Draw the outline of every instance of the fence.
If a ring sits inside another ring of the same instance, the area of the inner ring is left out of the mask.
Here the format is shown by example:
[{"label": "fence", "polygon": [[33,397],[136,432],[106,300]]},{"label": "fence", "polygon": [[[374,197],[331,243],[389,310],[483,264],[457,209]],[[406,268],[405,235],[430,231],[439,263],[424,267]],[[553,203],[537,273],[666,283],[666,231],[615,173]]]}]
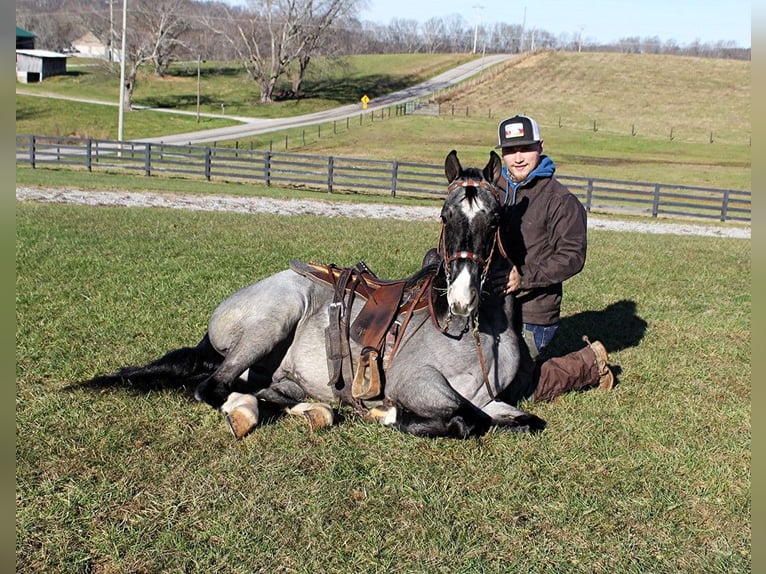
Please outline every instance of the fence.
[{"label": "fence", "polygon": [[[139,173],[145,175],[179,175],[211,181],[241,181],[286,187],[300,187],[331,192],[380,193],[393,196],[416,196],[443,195],[446,189],[443,166],[418,163],[312,155],[214,147],[131,142],[51,136],[16,135],[16,161],[35,168],[51,164],[58,168],[66,166],[76,169]],[[688,217],[726,221],[751,222],[751,191],[623,181],[559,175],[559,179],[580,199],[588,211],[627,213],[638,215]]]}]

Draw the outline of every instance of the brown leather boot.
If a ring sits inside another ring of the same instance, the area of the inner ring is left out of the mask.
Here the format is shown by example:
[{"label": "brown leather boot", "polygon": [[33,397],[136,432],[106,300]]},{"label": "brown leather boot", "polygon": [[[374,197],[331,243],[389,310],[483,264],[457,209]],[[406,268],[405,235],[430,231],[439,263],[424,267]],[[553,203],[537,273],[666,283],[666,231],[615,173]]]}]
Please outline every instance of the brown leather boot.
[{"label": "brown leather boot", "polygon": [[603,344],[599,341],[591,342],[587,336],[583,336],[583,339],[593,351],[596,357],[599,376],[598,383],[598,388],[601,390],[611,390],[614,386],[615,381],[614,376],[607,363],[608,359],[608,354]]}]

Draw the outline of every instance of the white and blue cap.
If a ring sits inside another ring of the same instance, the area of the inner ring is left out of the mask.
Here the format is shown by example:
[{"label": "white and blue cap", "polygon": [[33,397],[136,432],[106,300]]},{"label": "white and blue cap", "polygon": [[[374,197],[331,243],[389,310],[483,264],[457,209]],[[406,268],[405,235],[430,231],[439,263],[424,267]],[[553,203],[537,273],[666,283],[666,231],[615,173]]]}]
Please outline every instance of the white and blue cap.
[{"label": "white and blue cap", "polygon": [[517,115],[504,120],[499,124],[498,131],[498,144],[495,149],[538,143],[542,140],[538,124],[535,120],[527,116]]}]

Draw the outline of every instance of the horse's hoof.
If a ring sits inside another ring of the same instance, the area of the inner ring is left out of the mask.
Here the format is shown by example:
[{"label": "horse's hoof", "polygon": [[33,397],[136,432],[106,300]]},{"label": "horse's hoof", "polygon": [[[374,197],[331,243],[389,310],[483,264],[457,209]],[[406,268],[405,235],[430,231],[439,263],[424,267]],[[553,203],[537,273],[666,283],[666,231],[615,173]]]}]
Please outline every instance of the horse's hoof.
[{"label": "horse's hoof", "polygon": [[332,408],[327,403],[300,403],[287,410],[289,413],[298,415],[301,414],[306,417],[311,431],[313,431],[333,425],[334,419],[334,414]]},{"label": "horse's hoof", "polygon": [[377,406],[369,410],[369,417],[374,421],[376,421],[386,426],[391,426],[396,422],[397,410],[395,406],[388,406],[380,405],[382,406]]},{"label": "horse's hoof", "polygon": [[257,399],[254,395],[235,393],[231,393],[228,399],[221,408],[226,422],[230,430],[235,438],[240,439],[247,435],[258,424],[259,416],[259,412]]}]

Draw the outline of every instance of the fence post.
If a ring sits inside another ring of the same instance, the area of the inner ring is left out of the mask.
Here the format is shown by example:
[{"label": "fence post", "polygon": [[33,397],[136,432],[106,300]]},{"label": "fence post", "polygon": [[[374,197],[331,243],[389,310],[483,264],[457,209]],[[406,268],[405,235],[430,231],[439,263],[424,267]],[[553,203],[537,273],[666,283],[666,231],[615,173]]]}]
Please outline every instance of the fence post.
[{"label": "fence post", "polygon": [[32,169],[35,169],[36,165],[35,166],[36,150],[36,138],[34,135],[30,135],[30,145],[29,143],[30,154],[29,161]]},{"label": "fence post", "polygon": [[589,179],[587,184],[586,193],[586,204],[585,202],[586,211],[590,212],[592,207],[592,200],[594,185],[593,179]]},{"label": "fence post", "polygon": [[211,158],[212,156],[210,147],[205,147],[205,160],[204,164],[205,178],[209,182],[211,178]]},{"label": "fence post", "polygon": [[145,176],[151,176],[151,153],[152,143],[146,143],[145,150],[145,159],[144,166]]},{"label": "fence post", "polygon": [[652,217],[657,218],[659,213],[660,195],[660,185],[656,184],[654,189],[654,193],[652,207]]},{"label": "fence post", "polygon": [[271,150],[265,154],[264,159],[264,181],[266,186],[271,187],[271,176],[270,178],[271,165],[272,153]]},{"label": "fence post", "polygon": [[334,166],[334,159],[331,155],[328,158],[328,174],[327,181],[328,193],[333,193]]},{"label": "fence post", "polygon": [[86,145],[86,168],[88,172],[92,172],[92,139],[88,137]]},{"label": "fence post", "polygon": [[727,218],[728,207],[729,195],[729,189],[724,190],[722,202],[721,218],[719,219],[723,222],[725,222]]},{"label": "fence post", "polygon": [[397,184],[398,176],[398,165],[399,165],[397,161],[393,161],[392,168],[391,192],[391,197],[396,197]]}]

